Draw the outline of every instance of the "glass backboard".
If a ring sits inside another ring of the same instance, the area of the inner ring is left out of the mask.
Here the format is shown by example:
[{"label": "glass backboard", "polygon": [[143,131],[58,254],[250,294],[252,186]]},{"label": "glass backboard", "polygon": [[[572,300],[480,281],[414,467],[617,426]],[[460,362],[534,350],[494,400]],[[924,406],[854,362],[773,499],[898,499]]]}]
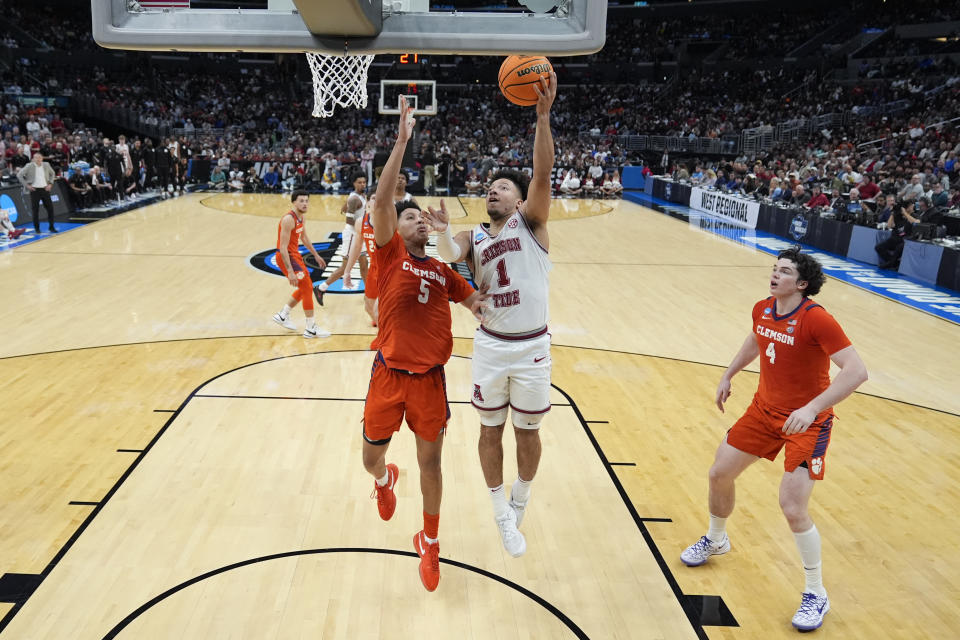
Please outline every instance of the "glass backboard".
[{"label": "glass backboard", "polygon": [[378,101],[378,113],[389,115],[400,115],[401,98],[406,98],[408,104],[413,110],[413,115],[436,115],[438,108],[436,93],[436,81],[416,79],[408,80],[400,80],[380,79],[380,93]]},{"label": "glass backboard", "polygon": [[605,38],[607,0],[524,0],[525,4],[510,0],[404,0],[91,0],[94,40],[107,48],[167,51],[321,52],[335,55],[421,52],[439,54],[465,53],[482,55],[533,54],[556,56],[588,54],[601,49]]}]

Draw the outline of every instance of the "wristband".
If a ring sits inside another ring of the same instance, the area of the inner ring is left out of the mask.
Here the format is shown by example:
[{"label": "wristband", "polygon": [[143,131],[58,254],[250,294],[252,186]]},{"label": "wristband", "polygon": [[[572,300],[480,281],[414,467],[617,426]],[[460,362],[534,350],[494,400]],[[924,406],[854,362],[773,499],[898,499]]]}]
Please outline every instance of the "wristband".
[{"label": "wristband", "polygon": [[454,239],[449,222],[444,231],[438,233],[437,240],[437,247],[438,253],[442,259],[448,262],[455,262],[460,260],[461,249]]}]

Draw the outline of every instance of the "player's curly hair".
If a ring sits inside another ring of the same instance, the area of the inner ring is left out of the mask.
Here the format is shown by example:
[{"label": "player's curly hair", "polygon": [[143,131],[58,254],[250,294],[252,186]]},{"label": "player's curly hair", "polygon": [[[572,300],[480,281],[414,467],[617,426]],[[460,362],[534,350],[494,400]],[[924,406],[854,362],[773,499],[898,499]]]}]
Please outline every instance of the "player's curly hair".
[{"label": "player's curly hair", "polygon": [[530,177],[525,172],[512,169],[501,169],[496,172],[493,177],[493,181],[500,179],[506,179],[510,181],[518,188],[521,193],[521,199],[526,200],[530,181]]},{"label": "player's curly hair", "polygon": [[402,212],[408,209],[415,209],[422,212],[422,209],[419,205],[414,199],[409,199],[411,200],[406,200],[394,202],[398,219],[401,216]]},{"label": "player's curly hair", "polygon": [[818,294],[826,280],[820,262],[808,254],[802,253],[801,248],[798,244],[790,248],[780,251],[777,256],[778,259],[788,259],[796,265],[798,276],[798,281],[807,281],[807,286],[804,291],[804,295],[809,296],[814,296]]}]

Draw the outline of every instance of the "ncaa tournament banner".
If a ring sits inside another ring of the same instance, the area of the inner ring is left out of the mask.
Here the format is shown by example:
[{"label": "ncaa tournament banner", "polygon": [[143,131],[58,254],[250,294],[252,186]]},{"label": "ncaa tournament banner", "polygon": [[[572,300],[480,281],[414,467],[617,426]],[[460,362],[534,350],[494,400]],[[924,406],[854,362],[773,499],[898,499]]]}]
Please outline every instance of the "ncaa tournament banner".
[{"label": "ncaa tournament banner", "polygon": [[694,187],[691,192],[690,202],[689,206],[693,209],[707,213],[746,228],[756,229],[761,203],[715,191],[708,191],[698,187]]}]

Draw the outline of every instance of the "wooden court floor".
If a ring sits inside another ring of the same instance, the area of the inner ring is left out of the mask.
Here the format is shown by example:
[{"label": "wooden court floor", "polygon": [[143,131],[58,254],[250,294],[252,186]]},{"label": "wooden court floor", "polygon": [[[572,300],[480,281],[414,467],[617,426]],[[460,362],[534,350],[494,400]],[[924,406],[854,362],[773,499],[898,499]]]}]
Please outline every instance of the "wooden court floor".
[{"label": "wooden court floor", "polygon": [[[789,638],[803,580],[795,545],[776,503],[780,462],[755,464],[738,483],[738,506],[729,523],[733,552],[697,569],[683,567],[678,553],[706,529],[706,473],[718,440],[747,404],[756,386],[755,366],[737,377],[726,415],[711,404],[718,377],[750,329],[750,306],[765,294],[772,257],[692,229],[682,222],[626,202],[557,200],[551,215],[551,319],[555,406],[543,423],[544,455],[526,521],[528,553],[515,560],[502,551],[476,457],[477,420],[469,404],[469,360],[475,321],[461,308],[454,309],[455,354],[447,368],[452,414],[444,453],[445,491],[441,520],[442,583],[432,595],[421,588],[410,540],[421,523],[413,441],[405,431],[395,438],[389,457],[401,466],[397,515],[388,523],[380,522],[360,460],[359,423],[372,354],[366,349],[372,334],[358,295],[328,294],[318,319],[334,336],[310,342],[269,322],[290,291],[284,280],[250,267],[248,258],[275,243],[277,218],[289,205],[282,196],[191,195],[134,211],[0,255],[0,318],[7,330],[0,347],[0,596],[0,639],[201,638]],[[823,536],[824,578],[833,606],[817,636],[835,638],[947,638],[960,630],[960,571],[954,522],[960,507],[960,327],[831,279],[817,299],[840,320],[869,368],[871,379],[839,408],[826,479],[813,494],[813,516]],[[342,227],[337,215],[344,196],[314,196],[306,220],[311,239],[319,243]],[[482,201],[447,201],[460,228],[483,219]],[[508,454],[506,478],[516,472]]]}]

